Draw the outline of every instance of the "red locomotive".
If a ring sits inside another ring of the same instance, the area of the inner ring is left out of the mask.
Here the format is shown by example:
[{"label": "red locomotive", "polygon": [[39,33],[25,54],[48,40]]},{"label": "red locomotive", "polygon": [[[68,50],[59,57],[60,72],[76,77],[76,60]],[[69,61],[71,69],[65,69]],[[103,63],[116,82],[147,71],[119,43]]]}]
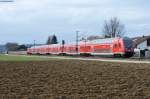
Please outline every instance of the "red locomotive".
[{"label": "red locomotive", "polygon": [[122,38],[109,38],[101,39],[90,41],[81,41],[77,43],[79,44],[73,43],[63,45],[61,44],[44,45],[40,46],[36,46],[29,48],[28,47],[27,53],[30,54],[42,54],[42,55],[46,54],[50,54],[61,55],[59,54],[68,55],[100,55],[105,55],[122,56],[129,57],[133,56],[134,51],[133,46],[133,42],[130,38],[126,37]]}]

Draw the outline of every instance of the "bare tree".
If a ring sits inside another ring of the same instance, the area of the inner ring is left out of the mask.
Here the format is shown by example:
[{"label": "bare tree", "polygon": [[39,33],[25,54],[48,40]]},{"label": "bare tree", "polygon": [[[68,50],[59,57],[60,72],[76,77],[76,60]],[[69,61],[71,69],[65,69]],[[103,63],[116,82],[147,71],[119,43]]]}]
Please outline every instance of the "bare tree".
[{"label": "bare tree", "polygon": [[117,37],[122,37],[125,33],[125,26],[119,22],[121,21],[116,17],[113,18],[109,20],[111,21],[107,22],[109,21],[105,21],[104,26],[102,32],[103,30],[104,35],[106,38]]}]

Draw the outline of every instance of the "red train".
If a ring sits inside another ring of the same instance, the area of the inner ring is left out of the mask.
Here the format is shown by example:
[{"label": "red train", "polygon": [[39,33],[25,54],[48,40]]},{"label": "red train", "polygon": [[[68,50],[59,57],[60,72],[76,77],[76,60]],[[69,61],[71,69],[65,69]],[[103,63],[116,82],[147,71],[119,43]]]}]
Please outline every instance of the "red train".
[{"label": "red train", "polygon": [[[133,42],[130,38],[126,37],[122,38],[109,38],[101,39],[90,41],[82,41],[77,44],[76,43],[64,44],[66,45],[59,44],[45,45],[39,46],[35,46],[27,49],[27,53],[30,54],[42,54],[42,55],[46,54],[50,54],[61,55],[59,54],[68,55],[78,55],[76,54],[83,55],[105,55],[122,56],[129,57],[133,56],[134,51],[133,46]],[[78,44],[78,48],[77,46]]]}]

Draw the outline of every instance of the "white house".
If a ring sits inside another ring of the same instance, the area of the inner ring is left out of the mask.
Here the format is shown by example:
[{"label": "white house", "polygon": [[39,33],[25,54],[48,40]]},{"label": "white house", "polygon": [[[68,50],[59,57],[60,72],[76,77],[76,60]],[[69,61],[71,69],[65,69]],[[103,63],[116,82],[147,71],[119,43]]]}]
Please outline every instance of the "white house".
[{"label": "white house", "polygon": [[141,36],[143,37],[139,37],[133,38],[134,43],[134,47],[141,50],[150,50],[150,36]]},{"label": "white house", "polygon": [[133,38],[134,45],[135,51],[135,56],[140,56],[141,58],[141,56],[146,58],[150,58],[150,36],[144,36],[140,37],[137,37]]}]

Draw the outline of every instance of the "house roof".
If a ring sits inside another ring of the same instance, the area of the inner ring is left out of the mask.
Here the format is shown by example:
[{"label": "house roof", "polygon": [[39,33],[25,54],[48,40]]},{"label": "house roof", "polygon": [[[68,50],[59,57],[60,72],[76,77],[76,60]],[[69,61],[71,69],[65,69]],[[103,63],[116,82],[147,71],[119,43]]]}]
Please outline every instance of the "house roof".
[{"label": "house roof", "polygon": [[150,39],[150,36],[143,36],[141,37],[136,37],[132,38],[132,39],[134,43],[134,47],[138,47],[136,46],[149,39]]}]

